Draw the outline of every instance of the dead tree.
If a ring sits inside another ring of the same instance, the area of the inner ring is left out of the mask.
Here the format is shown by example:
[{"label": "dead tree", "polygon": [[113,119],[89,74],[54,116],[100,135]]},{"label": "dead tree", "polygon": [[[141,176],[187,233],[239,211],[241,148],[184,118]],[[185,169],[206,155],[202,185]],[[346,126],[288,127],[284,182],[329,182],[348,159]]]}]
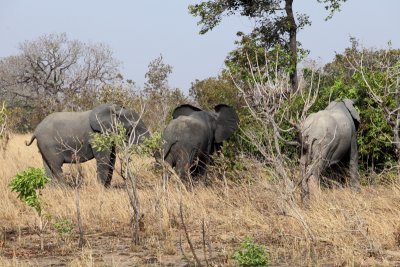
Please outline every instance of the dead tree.
[{"label": "dead tree", "polygon": [[[79,248],[81,248],[85,245],[84,232],[82,222],[80,204],[80,188],[82,184],[83,178],[83,173],[81,163],[79,156],[79,152],[82,148],[82,144],[78,147],[72,147],[63,142],[62,139],[60,141],[64,149],[71,152],[72,157],[74,164],[75,162],[74,168],[72,174],[71,172],[72,183],[75,193],[75,197],[76,215],[79,234],[78,245]],[[76,142],[78,144],[81,142],[77,139]]]}]

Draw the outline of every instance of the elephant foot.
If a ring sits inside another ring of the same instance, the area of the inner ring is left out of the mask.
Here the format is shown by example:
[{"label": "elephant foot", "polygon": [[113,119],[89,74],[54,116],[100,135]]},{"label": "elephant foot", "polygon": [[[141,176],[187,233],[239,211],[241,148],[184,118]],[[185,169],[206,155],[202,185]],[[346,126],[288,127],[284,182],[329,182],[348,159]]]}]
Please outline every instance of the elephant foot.
[{"label": "elephant foot", "polygon": [[107,181],[104,183],[102,183],[105,188],[110,188],[111,186],[111,181]]}]

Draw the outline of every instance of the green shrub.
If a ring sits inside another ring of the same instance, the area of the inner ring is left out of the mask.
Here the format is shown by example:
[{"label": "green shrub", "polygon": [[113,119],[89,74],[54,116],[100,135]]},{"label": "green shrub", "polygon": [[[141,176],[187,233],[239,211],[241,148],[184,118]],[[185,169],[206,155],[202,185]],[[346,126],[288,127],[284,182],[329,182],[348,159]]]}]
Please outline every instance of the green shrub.
[{"label": "green shrub", "polygon": [[27,170],[17,173],[13,179],[10,184],[11,190],[18,193],[18,198],[29,206],[33,208],[37,211],[38,215],[41,216],[42,210],[42,204],[39,197],[38,190],[43,188],[50,179],[45,174],[43,169],[30,167]]},{"label": "green shrub", "polygon": [[53,225],[56,230],[61,237],[64,238],[67,236],[71,235],[74,225],[69,219],[65,218],[61,218],[57,220]]},{"label": "green shrub", "polygon": [[245,267],[249,267],[268,266],[270,262],[269,255],[264,246],[259,245],[253,242],[252,238],[246,238],[242,243],[239,249],[236,250],[233,255],[232,258],[237,261],[238,265]]},{"label": "green shrub", "polygon": [[151,136],[145,138],[142,144],[137,145],[139,146],[134,146],[135,151],[135,154],[141,155],[154,156],[152,155],[158,151],[161,151],[163,142],[162,136],[162,132],[157,131],[150,135]]},{"label": "green shrub", "polygon": [[43,169],[30,167],[26,170],[18,173],[16,175],[10,183],[11,190],[18,193],[18,198],[29,206],[35,209],[39,217],[39,221],[38,234],[40,238],[40,247],[43,252],[44,249],[44,242],[43,233],[46,226],[48,222],[50,216],[43,213],[43,204],[40,198],[39,190],[43,188],[50,179],[45,174]]},{"label": "green shrub", "polygon": [[126,130],[123,125],[124,124],[118,123],[116,127],[116,132],[111,132],[106,134],[98,133],[92,133],[90,137],[90,142],[93,148],[97,151],[106,151],[110,150],[115,144],[117,147],[121,147],[123,143],[126,139]]}]

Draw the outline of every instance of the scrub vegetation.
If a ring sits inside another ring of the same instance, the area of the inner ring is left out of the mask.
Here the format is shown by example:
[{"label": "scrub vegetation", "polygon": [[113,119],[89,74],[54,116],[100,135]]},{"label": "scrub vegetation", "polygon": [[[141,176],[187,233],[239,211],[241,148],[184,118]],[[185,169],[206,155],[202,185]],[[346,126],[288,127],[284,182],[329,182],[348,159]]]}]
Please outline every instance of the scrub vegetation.
[{"label": "scrub vegetation", "polygon": [[[120,64],[107,45],[86,43],[68,38],[66,34],[50,34],[22,43],[18,54],[0,58],[0,266],[41,266],[50,265],[87,266],[383,266],[400,265],[400,50],[392,48],[390,44],[384,49],[365,48],[355,38],[350,38],[349,47],[336,55],[333,61],[321,66],[307,58],[307,52],[297,41],[296,33],[311,23],[306,15],[295,17],[291,0],[280,1],[227,1],[205,1],[189,7],[189,13],[200,18],[202,35],[213,29],[226,16],[237,14],[255,19],[255,29],[248,34],[239,33],[236,48],[227,55],[224,69],[215,77],[193,81],[188,95],[170,85],[168,79],[174,68],[165,62],[161,55],[149,63],[145,84],[140,86],[120,74]],[[96,166],[94,161],[64,165],[64,178],[69,185],[57,186],[43,176],[41,155],[35,145],[27,147],[25,143],[41,120],[53,112],[89,110],[102,103],[112,103],[139,112],[151,135],[140,146],[124,141],[125,134],[93,136],[93,145],[106,148],[113,144],[117,146],[117,162],[110,187],[106,188],[96,180]],[[309,114],[325,108],[330,101],[351,99],[360,115],[357,137],[360,191],[352,193],[346,168],[328,169],[323,175],[321,187],[306,207],[300,202],[302,174],[299,161],[302,151],[299,141],[299,126]],[[162,132],[170,121],[173,110],[182,103],[208,110],[221,103],[232,106],[240,118],[239,128],[213,156],[205,175],[198,177],[189,188],[166,163],[154,160],[162,145]],[[317,0],[328,9],[327,19],[340,9],[342,0]],[[41,181],[36,188],[25,180]],[[28,200],[18,197],[29,192]]]}]

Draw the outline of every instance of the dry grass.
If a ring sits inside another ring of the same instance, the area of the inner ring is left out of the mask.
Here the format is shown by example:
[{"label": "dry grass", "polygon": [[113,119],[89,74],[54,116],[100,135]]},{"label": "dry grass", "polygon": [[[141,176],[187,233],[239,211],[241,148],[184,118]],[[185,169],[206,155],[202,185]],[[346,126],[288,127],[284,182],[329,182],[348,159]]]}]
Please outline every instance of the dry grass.
[{"label": "dry grass", "polygon": [[64,189],[49,186],[41,192],[46,205],[45,209],[51,221],[45,236],[46,252],[40,252],[38,238],[33,232],[38,220],[33,210],[20,202],[7,186],[16,173],[30,166],[42,167],[41,159],[35,144],[29,147],[24,146],[24,140],[29,139],[30,135],[17,135],[12,138],[5,154],[0,155],[0,194],[1,198],[0,217],[0,265],[18,266],[43,265],[60,262],[73,266],[92,266],[98,263],[110,266],[137,265],[162,265],[181,266],[185,264],[180,247],[180,238],[185,256],[193,259],[182,231],[179,207],[182,202],[184,220],[199,258],[203,261],[204,257],[202,245],[202,219],[206,227],[206,242],[210,241],[211,251],[207,251],[209,260],[220,265],[234,265],[231,255],[245,237],[250,236],[258,243],[265,245],[270,253],[271,261],[277,265],[294,265],[311,266],[327,264],[337,266],[370,265],[389,265],[400,264],[400,188],[396,185],[384,187],[364,187],[358,195],[347,189],[324,189],[309,209],[300,208],[298,196],[293,202],[283,193],[283,186],[270,180],[257,165],[246,175],[253,176],[255,182],[242,185],[226,184],[216,181],[212,187],[198,186],[191,193],[181,189],[179,183],[170,180],[167,189],[163,189],[162,181],[152,170],[152,159],[138,159],[141,209],[144,216],[144,230],[142,234],[142,247],[132,247],[130,243],[128,198],[121,186],[123,181],[115,174],[112,189],[104,189],[96,182],[94,161],[84,164],[85,181],[81,191],[81,211],[87,242],[83,250],[77,250],[77,235],[75,231],[68,240],[63,240],[51,224],[64,217],[76,223],[74,190],[70,188]]}]

